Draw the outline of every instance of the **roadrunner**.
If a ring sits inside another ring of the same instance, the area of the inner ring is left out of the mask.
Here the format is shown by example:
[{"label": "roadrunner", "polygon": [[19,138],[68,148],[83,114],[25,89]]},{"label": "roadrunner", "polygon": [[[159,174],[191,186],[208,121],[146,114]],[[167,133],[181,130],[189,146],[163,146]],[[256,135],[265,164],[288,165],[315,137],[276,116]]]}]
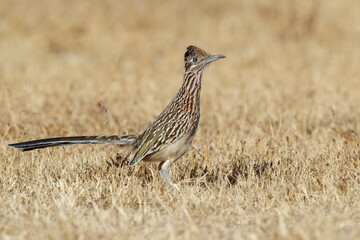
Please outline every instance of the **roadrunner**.
[{"label": "roadrunner", "polygon": [[130,146],[135,154],[129,164],[130,167],[141,161],[150,162],[160,162],[159,167],[159,171],[162,178],[167,180],[172,185],[169,173],[171,169],[172,164],[186,153],[190,147],[193,139],[198,127],[200,115],[200,94],[202,74],[205,68],[211,63],[226,56],[222,55],[210,55],[204,51],[194,46],[189,46],[184,56],[185,65],[184,78],[183,84],[174,98],[147,129],[141,135],[113,135],[83,136],[63,137],[43,139],[12,144],[8,145],[23,151],[28,151],[36,149],[63,145],[84,144],[116,144],[122,146]]}]

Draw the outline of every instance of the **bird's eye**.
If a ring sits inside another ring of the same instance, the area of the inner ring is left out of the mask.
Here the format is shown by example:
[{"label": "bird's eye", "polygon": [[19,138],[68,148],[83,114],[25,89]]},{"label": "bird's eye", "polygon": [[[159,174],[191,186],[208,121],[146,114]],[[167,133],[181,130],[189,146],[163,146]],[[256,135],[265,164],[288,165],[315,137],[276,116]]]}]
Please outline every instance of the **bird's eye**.
[{"label": "bird's eye", "polygon": [[193,58],[188,61],[190,62],[197,62],[199,60],[197,58]]}]

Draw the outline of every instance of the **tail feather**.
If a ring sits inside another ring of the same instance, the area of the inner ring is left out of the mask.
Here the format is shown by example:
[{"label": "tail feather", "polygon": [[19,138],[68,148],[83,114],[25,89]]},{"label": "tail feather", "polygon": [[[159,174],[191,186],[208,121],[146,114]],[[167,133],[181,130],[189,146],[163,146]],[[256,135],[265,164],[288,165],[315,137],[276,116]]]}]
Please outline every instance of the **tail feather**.
[{"label": "tail feather", "polygon": [[8,145],[16,148],[21,151],[28,151],[36,149],[49,147],[66,145],[83,144],[117,144],[122,146],[129,145],[135,143],[137,139],[137,135],[101,135],[97,136],[83,136],[63,137],[43,139],[29,141],[11,144]]}]

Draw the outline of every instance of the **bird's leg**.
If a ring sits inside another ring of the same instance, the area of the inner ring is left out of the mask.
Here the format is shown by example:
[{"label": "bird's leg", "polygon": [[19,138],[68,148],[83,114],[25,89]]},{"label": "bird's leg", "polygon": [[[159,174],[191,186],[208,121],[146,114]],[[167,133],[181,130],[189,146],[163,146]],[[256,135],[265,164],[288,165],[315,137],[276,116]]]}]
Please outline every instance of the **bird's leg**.
[{"label": "bird's leg", "polygon": [[171,168],[171,164],[170,160],[166,160],[166,161],[160,163],[159,168],[159,172],[162,178],[167,181],[170,185],[174,185],[173,184],[171,180],[169,172],[170,172]]},{"label": "bird's leg", "polygon": [[162,179],[166,180],[169,184],[178,190],[179,190],[178,186],[171,181],[170,173],[169,173],[171,169],[171,162],[170,160],[166,160],[166,161],[160,163],[159,168],[159,172],[162,178]]}]

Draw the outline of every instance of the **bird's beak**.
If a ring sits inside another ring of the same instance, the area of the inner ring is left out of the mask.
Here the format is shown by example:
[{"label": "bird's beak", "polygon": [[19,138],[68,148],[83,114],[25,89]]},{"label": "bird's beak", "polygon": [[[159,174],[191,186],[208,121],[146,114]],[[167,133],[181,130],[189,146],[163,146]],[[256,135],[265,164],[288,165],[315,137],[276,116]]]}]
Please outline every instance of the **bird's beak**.
[{"label": "bird's beak", "polygon": [[205,60],[206,64],[208,64],[215,61],[220,59],[222,58],[226,58],[226,56],[222,54],[218,54],[216,55],[212,55],[207,59]]}]

